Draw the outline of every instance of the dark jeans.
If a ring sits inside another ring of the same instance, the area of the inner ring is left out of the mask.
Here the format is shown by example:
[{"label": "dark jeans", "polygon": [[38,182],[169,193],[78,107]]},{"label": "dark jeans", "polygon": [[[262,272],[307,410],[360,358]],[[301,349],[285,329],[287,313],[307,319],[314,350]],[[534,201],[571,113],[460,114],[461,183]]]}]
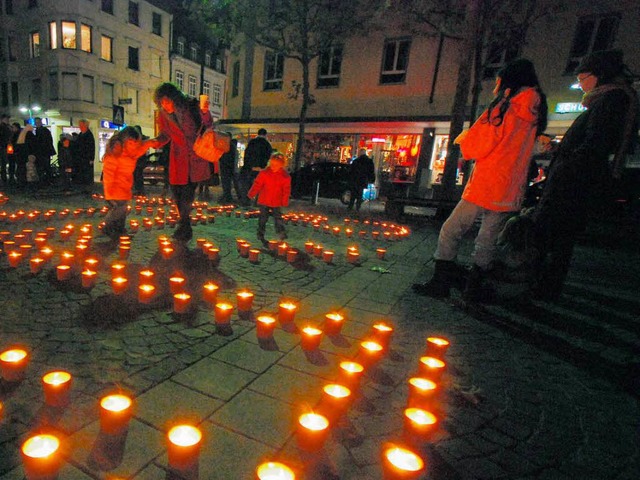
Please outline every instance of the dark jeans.
[{"label": "dark jeans", "polygon": [[357,184],[359,185],[351,185],[350,190],[351,188],[351,195],[350,200],[348,205],[348,209],[352,209],[355,202],[356,210],[359,211],[361,206],[363,202],[363,191],[366,187],[366,185]]},{"label": "dark jeans", "polygon": [[252,185],[259,173],[260,172],[250,170],[246,171],[241,171],[239,180],[242,193],[242,198],[239,198],[240,202],[244,204],[249,204],[250,200],[247,195]]},{"label": "dark jeans", "polygon": [[22,159],[18,158],[16,161],[16,175],[18,186],[26,186],[26,159],[22,158]]},{"label": "dark jeans", "polygon": [[105,225],[102,231],[109,236],[116,236],[125,232],[125,224],[127,212],[127,206],[129,202],[126,200],[107,200],[109,210],[105,218]]},{"label": "dark jeans", "polygon": [[190,183],[183,185],[171,185],[174,201],[177,207],[180,217],[178,223],[178,227],[173,237],[185,240],[191,239],[192,233],[190,215],[192,208],[192,204],[194,200],[197,183]]},{"label": "dark jeans", "polygon": [[269,215],[273,216],[275,224],[275,230],[277,234],[282,234],[285,232],[284,223],[282,219],[281,210],[279,207],[270,207],[262,205],[259,206],[260,213],[258,221],[258,238],[264,238],[266,229],[266,225],[269,217]]}]

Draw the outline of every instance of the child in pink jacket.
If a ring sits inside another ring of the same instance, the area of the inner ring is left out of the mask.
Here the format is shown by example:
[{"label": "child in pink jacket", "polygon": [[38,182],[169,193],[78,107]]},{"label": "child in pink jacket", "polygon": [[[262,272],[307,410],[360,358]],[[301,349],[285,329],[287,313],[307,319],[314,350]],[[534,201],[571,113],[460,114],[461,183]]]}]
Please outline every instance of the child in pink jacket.
[{"label": "child in pink jacket", "polygon": [[289,174],[283,168],[286,162],[286,156],[280,153],[274,153],[270,158],[269,162],[266,168],[259,173],[248,193],[248,198],[253,198],[257,196],[257,201],[260,211],[257,236],[264,246],[268,246],[265,236],[266,225],[270,214],[273,216],[275,224],[275,230],[281,240],[287,239],[287,237],[281,215],[280,207],[288,206],[291,187],[291,179]]}]

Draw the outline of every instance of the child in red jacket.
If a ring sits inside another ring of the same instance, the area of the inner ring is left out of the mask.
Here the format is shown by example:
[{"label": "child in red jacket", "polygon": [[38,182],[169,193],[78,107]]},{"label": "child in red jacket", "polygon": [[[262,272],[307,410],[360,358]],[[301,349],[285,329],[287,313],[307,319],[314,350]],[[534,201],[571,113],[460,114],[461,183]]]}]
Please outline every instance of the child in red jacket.
[{"label": "child in red jacket", "polygon": [[280,153],[274,153],[270,158],[269,162],[266,168],[259,173],[248,193],[248,197],[252,199],[257,196],[257,201],[260,211],[257,236],[264,246],[269,246],[264,236],[269,214],[273,216],[275,224],[275,230],[281,240],[287,239],[287,237],[281,215],[280,207],[288,206],[291,187],[291,179],[288,173],[283,168],[286,162],[286,156]]}]

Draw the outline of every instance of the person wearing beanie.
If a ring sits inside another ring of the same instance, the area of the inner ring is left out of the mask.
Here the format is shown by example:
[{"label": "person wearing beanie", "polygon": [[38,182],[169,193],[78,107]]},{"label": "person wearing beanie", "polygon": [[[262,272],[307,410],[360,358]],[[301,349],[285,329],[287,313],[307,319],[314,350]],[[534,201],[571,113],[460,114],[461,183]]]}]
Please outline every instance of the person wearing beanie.
[{"label": "person wearing beanie", "polygon": [[[519,210],[524,197],[530,161],[536,139],[547,127],[547,108],[546,97],[542,91],[533,64],[528,60],[520,59],[511,62],[498,72],[494,93],[495,97],[486,110],[468,131],[463,132],[455,141],[460,144],[462,154],[465,160],[475,160],[475,165],[460,201],[441,228],[435,253],[435,270],[432,278],[424,284],[414,284],[413,289],[418,294],[441,298],[449,296],[451,287],[464,287],[463,297],[469,302],[486,302],[492,300],[493,292],[485,284],[484,280],[491,269],[495,258],[497,237],[508,217]],[[465,234],[471,229],[478,217],[482,218],[480,229],[474,242],[473,265],[466,280],[465,270],[455,262],[460,242]]]},{"label": "person wearing beanie", "polygon": [[621,177],[625,155],[632,149],[638,126],[638,98],[631,85],[631,76],[623,61],[623,54],[621,50],[595,51],[585,57],[574,72],[584,93],[582,104],[588,109],[577,117],[564,136],[550,165],[544,189],[539,203],[533,213],[534,235],[538,257],[535,263],[533,283],[533,293],[536,298],[551,301],[559,298],[569,269],[576,237],[586,228],[589,213],[607,201],[613,180]]}]

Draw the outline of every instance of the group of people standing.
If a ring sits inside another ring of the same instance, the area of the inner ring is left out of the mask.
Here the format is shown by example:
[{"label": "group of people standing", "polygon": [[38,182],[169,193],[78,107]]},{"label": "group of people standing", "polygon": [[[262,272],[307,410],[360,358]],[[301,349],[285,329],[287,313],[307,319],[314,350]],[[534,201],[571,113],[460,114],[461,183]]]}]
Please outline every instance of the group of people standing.
[{"label": "group of people standing", "polygon": [[[27,187],[32,189],[53,184],[55,175],[51,163],[52,157],[56,155],[56,150],[50,130],[42,124],[42,118],[36,117],[33,122],[22,126],[18,122],[10,123],[9,115],[3,114],[0,118],[0,175],[3,185],[14,186],[21,189]],[[65,187],[72,184],[81,185],[89,191],[93,182],[93,168],[95,152],[95,141],[87,120],[82,119],[79,123],[80,133],[74,136],[65,134],[61,135],[57,150],[60,173],[64,181]]]}]

